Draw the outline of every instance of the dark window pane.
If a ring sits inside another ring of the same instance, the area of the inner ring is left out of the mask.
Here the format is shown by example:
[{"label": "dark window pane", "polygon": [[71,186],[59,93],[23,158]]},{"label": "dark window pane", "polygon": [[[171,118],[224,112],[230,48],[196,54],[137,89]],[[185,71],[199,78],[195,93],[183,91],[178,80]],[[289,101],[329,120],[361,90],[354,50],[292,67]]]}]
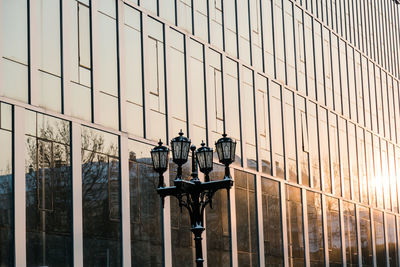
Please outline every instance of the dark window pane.
[{"label": "dark window pane", "polygon": [[370,223],[371,225],[370,213],[369,208],[361,207],[359,209],[360,230],[362,259],[362,265],[365,266],[373,266],[372,253],[371,229]]},{"label": "dark window pane", "polygon": [[329,256],[329,260],[330,266],[342,266],[342,259],[341,246],[342,248],[341,240],[341,236],[339,208],[339,203],[337,199],[329,197],[326,197],[326,206],[327,226],[328,246]]},{"label": "dark window pane", "polygon": [[264,245],[264,250],[265,260],[266,266],[283,266],[282,236],[281,215],[281,210],[279,188],[279,183],[275,181],[266,178],[262,178],[261,184],[262,188],[262,197],[263,219]]},{"label": "dark window pane", "polygon": [[[14,199],[13,192],[12,163],[12,132],[4,129],[3,125],[1,125],[0,134],[0,144],[1,150],[0,159],[0,186],[1,190],[0,207],[0,266],[13,266],[14,261],[13,244],[13,203]],[[1,111],[1,116],[11,121],[12,117],[11,113],[7,114],[3,114],[4,107],[11,110],[11,106],[0,103]]]},{"label": "dark window pane", "polygon": [[347,266],[358,266],[357,240],[356,220],[355,215],[355,208],[353,204],[347,202],[343,202],[343,216],[344,224],[345,240],[346,258]]},{"label": "dark window pane", "polygon": [[103,266],[109,264],[109,266],[121,266],[121,244],[120,221],[120,181],[118,151],[118,137],[116,136],[84,127],[82,131],[82,186],[83,216],[83,260],[85,266]]},{"label": "dark window pane", "polygon": [[257,226],[255,195],[255,176],[241,171],[235,171],[235,188],[236,210],[237,234],[238,258],[239,266],[257,266],[258,262],[258,249]]},{"label": "dark window pane", "polygon": [[161,206],[160,199],[155,189],[157,187],[158,177],[157,173],[153,171],[150,155],[151,146],[135,141],[130,141],[129,146],[129,170],[130,192],[131,243],[131,254],[132,266],[162,266],[162,236]]},{"label": "dark window pane", "polygon": [[324,263],[324,258],[323,235],[322,218],[321,199],[321,195],[313,192],[307,191],[307,202],[308,224],[309,247],[310,253],[310,262],[311,266],[322,266]]},{"label": "dark window pane", "polygon": [[382,266],[386,265],[386,256],[385,245],[384,228],[383,213],[379,211],[374,210],[373,213],[374,224],[375,236],[374,235],[375,240],[376,254],[376,258],[377,266]]},{"label": "dark window pane", "polygon": [[397,242],[396,219],[394,215],[387,214],[387,231],[389,255],[389,266],[398,266],[398,256],[397,252],[398,244]]},{"label": "dark window pane", "polygon": [[[206,223],[207,245],[207,258],[208,266],[217,266],[226,267],[230,266],[230,245],[231,239],[229,225],[229,205],[227,191],[225,190],[220,190],[213,196],[212,208],[206,208]],[[224,167],[220,165],[215,164],[213,170],[210,174],[210,180],[219,180],[223,178],[224,174]]]},{"label": "dark window pane", "polygon": [[286,185],[286,199],[287,221],[288,248],[289,254],[289,262],[290,266],[305,266],[304,257],[304,248],[303,229],[302,204],[301,189],[292,186]]},{"label": "dark window pane", "polygon": [[33,131],[34,135],[28,135],[32,131],[27,131],[26,140],[26,149],[27,151],[26,162],[26,238],[27,266],[72,266],[72,193],[70,151],[69,139],[70,131],[68,122],[37,113],[27,111],[26,113],[28,118],[32,119]]}]

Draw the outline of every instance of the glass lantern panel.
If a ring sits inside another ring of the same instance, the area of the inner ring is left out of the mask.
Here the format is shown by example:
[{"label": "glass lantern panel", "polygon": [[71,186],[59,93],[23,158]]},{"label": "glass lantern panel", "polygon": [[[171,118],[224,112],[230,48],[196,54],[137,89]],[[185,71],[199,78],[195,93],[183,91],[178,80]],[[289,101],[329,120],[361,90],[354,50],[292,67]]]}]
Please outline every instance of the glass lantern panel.
[{"label": "glass lantern panel", "polygon": [[153,152],[151,153],[152,157],[153,163],[155,169],[158,169],[160,167],[159,164],[160,160],[159,162],[159,153],[161,152]]},{"label": "glass lantern panel", "polygon": [[160,152],[160,157],[161,155],[160,161],[160,165],[161,167],[166,169],[167,168],[168,160],[168,152],[166,151],[164,152]]},{"label": "glass lantern panel", "polygon": [[182,157],[183,159],[187,159],[188,157],[190,143],[188,142],[184,142],[186,143],[183,143],[182,153]]},{"label": "glass lantern panel", "polygon": [[223,144],[223,154],[224,152],[223,157],[225,159],[229,159],[230,157],[231,152],[230,151],[230,143],[228,142],[224,143]]},{"label": "glass lantern panel", "polygon": [[182,149],[182,142],[176,141],[178,142],[173,142],[172,147],[173,145],[174,153],[174,159],[181,159]]},{"label": "glass lantern panel", "polygon": [[213,164],[213,153],[214,152],[210,151],[205,153],[206,157],[206,166],[207,168],[211,168],[212,170]]},{"label": "glass lantern panel", "polygon": [[201,169],[205,168],[206,167],[205,156],[206,153],[204,152],[199,152],[198,154],[197,152],[197,157],[198,163]]},{"label": "glass lantern panel", "polygon": [[234,161],[235,159],[236,142],[232,142],[231,145],[231,152],[230,150],[231,154],[231,160]]}]

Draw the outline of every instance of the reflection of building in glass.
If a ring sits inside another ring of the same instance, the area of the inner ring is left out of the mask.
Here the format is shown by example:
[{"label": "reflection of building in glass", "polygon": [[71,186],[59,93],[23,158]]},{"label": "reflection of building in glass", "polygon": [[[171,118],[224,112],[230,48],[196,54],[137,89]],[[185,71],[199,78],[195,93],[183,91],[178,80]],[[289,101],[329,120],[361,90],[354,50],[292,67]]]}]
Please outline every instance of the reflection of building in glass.
[{"label": "reflection of building in glass", "polygon": [[[340,266],[399,266],[400,186],[400,7],[397,0],[376,1],[314,0],[215,0],[199,1],[177,0],[84,0],[54,1],[0,0],[0,62],[0,266],[186,266],[194,260],[194,245],[189,228],[187,212],[182,213],[176,202],[166,199],[164,210],[155,189],[158,177],[152,170],[149,152],[160,137],[166,143],[182,129],[197,146],[203,140],[211,146],[225,132],[238,142],[232,173],[235,185],[229,193],[218,192],[212,209],[206,209],[204,251],[207,266]],[[211,180],[223,176],[223,169],[216,161]],[[165,182],[172,182],[177,171],[171,167]],[[186,177],[191,171],[189,164],[183,168]]]}]

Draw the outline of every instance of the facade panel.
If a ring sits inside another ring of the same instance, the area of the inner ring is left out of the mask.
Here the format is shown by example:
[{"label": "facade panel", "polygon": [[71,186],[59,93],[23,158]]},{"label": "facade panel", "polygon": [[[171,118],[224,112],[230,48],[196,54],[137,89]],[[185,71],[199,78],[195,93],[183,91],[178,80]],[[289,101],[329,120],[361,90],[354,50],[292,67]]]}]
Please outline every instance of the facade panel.
[{"label": "facade panel", "polygon": [[[174,199],[161,202],[155,190],[158,178],[152,169],[149,151],[161,139],[165,144],[181,130],[198,146],[203,141],[210,146],[225,132],[237,142],[235,161],[231,168],[236,185],[228,192],[217,192],[212,207],[205,210],[204,252],[207,266],[382,266],[399,265],[400,128],[399,1],[289,0],[150,0],[80,0],[56,1],[0,0],[0,142],[2,150],[0,161],[2,203],[0,211],[0,265],[61,266],[83,265],[88,266],[191,266],[194,259],[194,242],[189,227],[190,218]],[[215,154],[212,180],[222,179],[224,171]],[[172,184],[178,172],[171,161],[166,183]],[[190,164],[185,164],[183,174],[187,179],[191,172]],[[24,197],[17,197],[25,184]],[[16,216],[26,216],[21,225]],[[25,164],[19,158],[24,150]]]}]

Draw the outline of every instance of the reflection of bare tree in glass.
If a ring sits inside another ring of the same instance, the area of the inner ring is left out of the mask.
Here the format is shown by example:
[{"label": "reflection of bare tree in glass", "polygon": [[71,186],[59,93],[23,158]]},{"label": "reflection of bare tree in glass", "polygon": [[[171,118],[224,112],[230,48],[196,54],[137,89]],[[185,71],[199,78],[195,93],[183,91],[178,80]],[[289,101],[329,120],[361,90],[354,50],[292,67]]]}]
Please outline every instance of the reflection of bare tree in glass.
[{"label": "reflection of bare tree in glass", "polygon": [[32,266],[43,265],[54,266],[71,266],[72,245],[71,228],[72,222],[71,171],[70,167],[69,128],[69,123],[64,121],[43,117],[43,123],[37,130],[37,136],[26,136],[26,143],[27,154],[26,163],[26,193],[27,261],[27,265]]},{"label": "reflection of bare tree in glass", "polygon": [[82,184],[83,218],[84,254],[84,264],[87,266],[119,266],[121,250],[120,243],[121,236],[120,229],[120,181],[117,139],[108,138],[107,134],[87,128],[83,128],[82,133]]},{"label": "reflection of bare tree in glass", "polygon": [[[150,158],[138,157],[136,153],[132,151],[130,154],[129,163],[130,194],[131,236],[131,254],[133,266],[145,266],[162,267],[162,234],[160,225],[162,224],[161,217],[161,206],[160,199],[155,189],[157,187],[158,175],[153,169]],[[140,147],[134,146],[135,151],[140,150]],[[145,146],[146,152],[150,150],[150,147]]]},{"label": "reflection of bare tree in glass", "polygon": [[[11,167],[12,159],[11,147],[12,141],[12,136],[11,132],[0,129],[0,142],[2,157],[4,161],[0,166],[0,266],[13,266],[14,257],[13,254],[13,224],[12,226],[13,218],[13,186],[12,171]],[[6,147],[3,146],[10,146]]]}]

